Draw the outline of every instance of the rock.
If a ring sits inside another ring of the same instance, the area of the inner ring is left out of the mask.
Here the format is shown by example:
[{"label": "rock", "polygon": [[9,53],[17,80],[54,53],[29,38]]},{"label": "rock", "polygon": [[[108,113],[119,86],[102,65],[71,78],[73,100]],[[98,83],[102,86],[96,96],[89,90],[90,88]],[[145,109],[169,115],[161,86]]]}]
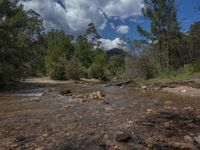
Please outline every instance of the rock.
[{"label": "rock", "polygon": [[123,132],[118,132],[115,137],[115,140],[118,142],[125,142],[125,143],[129,142],[132,138],[130,134]]},{"label": "rock", "polygon": [[44,150],[46,148],[42,147],[39,147],[34,150]]},{"label": "rock", "polygon": [[187,135],[185,136],[184,137],[184,141],[187,143],[194,143],[194,140],[191,136]]},{"label": "rock", "polygon": [[197,142],[200,146],[200,135],[196,137],[194,137],[196,144]]},{"label": "rock", "polygon": [[64,106],[65,109],[69,109],[75,107],[75,105],[72,105],[68,104]]},{"label": "rock", "polygon": [[200,122],[200,115],[198,115],[195,117],[195,121]]},{"label": "rock", "polygon": [[113,150],[120,150],[116,144],[113,148]]},{"label": "rock", "polygon": [[62,90],[60,90],[58,91],[60,95],[65,96],[72,96],[72,92],[70,90],[66,89]]},{"label": "rock", "polygon": [[178,92],[182,93],[186,93],[188,91],[186,90],[182,90]]},{"label": "rock", "polygon": [[27,139],[25,138],[27,137],[22,136],[18,136],[15,138],[15,142],[21,142]]},{"label": "rock", "polygon": [[195,149],[194,145],[193,144],[178,142],[171,142],[170,141],[169,146],[177,149],[188,149],[192,150]]},{"label": "rock", "polygon": [[161,112],[160,115],[161,118],[168,119],[173,119],[174,117],[174,115],[170,113],[166,112]]},{"label": "rock", "polygon": [[145,85],[146,86],[141,86],[141,89],[146,90],[147,90],[147,86]]},{"label": "rock", "polygon": [[147,113],[146,111],[147,114],[155,113],[155,110],[151,109],[147,109]]},{"label": "rock", "polygon": [[195,110],[190,106],[186,107],[183,108],[183,109],[188,112],[193,112]]},{"label": "rock", "polygon": [[64,117],[63,114],[59,114],[55,117],[59,118],[63,118]]},{"label": "rock", "polygon": [[83,102],[87,102],[93,100],[98,100],[105,101],[105,94],[101,93],[100,91],[96,91],[96,92],[89,93],[84,95],[80,95],[72,96],[71,98],[75,100],[77,100]]},{"label": "rock", "polygon": [[143,143],[143,139],[141,138],[139,134],[134,133],[133,135],[132,133],[132,140],[131,141],[135,144],[142,144]]}]

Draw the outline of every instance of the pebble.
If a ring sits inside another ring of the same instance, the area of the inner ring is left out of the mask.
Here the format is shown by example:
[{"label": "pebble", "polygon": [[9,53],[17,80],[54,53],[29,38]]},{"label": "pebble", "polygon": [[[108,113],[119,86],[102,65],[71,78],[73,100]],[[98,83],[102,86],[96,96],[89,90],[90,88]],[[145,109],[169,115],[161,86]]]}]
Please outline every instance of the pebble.
[{"label": "pebble", "polygon": [[183,109],[188,112],[193,112],[195,110],[190,106],[186,107],[183,108]]},{"label": "pebble", "polygon": [[196,137],[194,137],[194,138],[196,142],[200,145],[200,135]]},{"label": "pebble", "polygon": [[181,90],[180,93],[186,93],[188,91],[184,90]]}]

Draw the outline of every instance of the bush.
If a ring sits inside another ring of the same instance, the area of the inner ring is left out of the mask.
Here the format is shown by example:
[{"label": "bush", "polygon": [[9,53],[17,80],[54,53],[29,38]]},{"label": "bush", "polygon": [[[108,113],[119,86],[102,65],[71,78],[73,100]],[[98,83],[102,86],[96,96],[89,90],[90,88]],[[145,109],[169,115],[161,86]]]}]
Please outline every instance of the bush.
[{"label": "bush", "polygon": [[71,60],[66,64],[65,71],[65,79],[68,79],[66,80],[70,79],[79,80],[82,75],[84,75],[84,70],[78,62],[73,59]]},{"label": "bush", "polygon": [[90,77],[99,79],[103,80],[107,80],[108,79],[106,75],[106,56],[105,52],[101,51],[98,51],[98,53],[94,62],[90,67],[88,73]]},{"label": "bush", "polygon": [[117,55],[110,57],[110,58],[108,62],[108,66],[107,69],[108,67],[109,76],[114,77],[119,77],[123,75],[124,73],[124,64],[125,64],[124,60],[124,56],[118,55]]},{"label": "bush", "polygon": [[49,75],[50,75],[51,79],[60,80],[64,80],[65,78],[65,67],[67,63],[67,59],[64,57],[59,57],[58,55],[57,61],[53,60],[55,61],[49,61],[52,59],[48,60],[48,59],[45,61],[49,63],[46,63],[47,70]]},{"label": "bush", "polygon": [[92,64],[89,69],[88,73],[90,77],[103,80],[106,81],[104,80],[108,80],[108,78],[106,76],[106,70],[105,72],[106,68],[100,64]]},{"label": "bush", "polygon": [[200,59],[198,60],[193,63],[192,64],[192,71],[195,72],[200,72]]}]

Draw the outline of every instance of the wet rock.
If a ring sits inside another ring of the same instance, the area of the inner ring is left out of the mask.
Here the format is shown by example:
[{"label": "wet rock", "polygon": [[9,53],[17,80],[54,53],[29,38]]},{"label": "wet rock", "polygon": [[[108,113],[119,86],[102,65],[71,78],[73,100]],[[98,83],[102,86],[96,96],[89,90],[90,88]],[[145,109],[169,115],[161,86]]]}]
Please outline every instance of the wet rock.
[{"label": "wet rock", "polygon": [[188,112],[193,112],[194,110],[195,109],[190,106],[187,107],[184,107],[183,109]]},{"label": "wet rock", "polygon": [[117,145],[115,145],[112,150],[120,150]]},{"label": "wet rock", "polygon": [[146,90],[147,90],[148,87],[145,85],[146,86],[141,86],[141,89]]},{"label": "wet rock", "polygon": [[63,114],[59,114],[55,117],[59,118],[63,118],[65,116]]},{"label": "wet rock", "polygon": [[42,147],[39,147],[34,150],[44,150],[46,148]]},{"label": "wet rock", "polygon": [[186,90],[182,90],[178,92],[182,93],[186,93],[188,91]]},{"label": "wet rock", "polygon": [[147,112],[145,113],[149,114],[157,112],[156,111],[152,109],[147,109]]},{"label": "wet rock", "polygon": [[200,122],[200,115],[197,115],[195,119],[195,121]]},{"label": "wet rock", "polygon": [[66,89],[62,90],[60,90],[58,91],[60,95],[65,96],[72,96],[72,92],[70,90]]},{"label": "wet rock", "polygon": [[74,108],[75,106],[76,105],[72,105],[68,104],[63,107],[66,109]]},{"label": "wet rock", "polygon": [[135,144],[142,144],[143,142],[143,140],[139,134],[134,133],[133,135],[132,133],[132,140],[131,141]]},{"label": "wet rock", "polygon": [[161,118],[168,119],[173,119],[174,117],[174,115],[170,113],[166,112],[161,112],[160,115]]},{"label": "wet rock", "polygon": [[184,141],[187,143],[194,143],[194,141],[193,137],[189,136],[190,135],[186,135],[185,137],[184,135]]},{"label": "wet rock", "polygon": [[21,142],[27,139],[25,138],[27,137],[22,136],[18,136],[15,138],[15,142]]},{"label": "wet rock", "polygon": [[72,99],[77,100],[81,102],[88,102],[92,100],[101,100],[103,103],[105,100],[106,95],[99,91],[97,91],[95,92],[89,93],[89,94],[72,96]]},{"label": "wet rock", "polygon": [[177,149],[188,149],[192,150],[195,149],[194,145],[189,143],[175,142],[171,142],[170,141],[169,146]]},{"label": "wet rock", "polygon": [[121,132],[118,132],[115,136],[115,140],[118,142],[125,142],[126,143],[130,141],[131,139],[132,141],[132,138],[130,134],[123,132],[119,131]]},{"label": "wet rock", "polygon": [[196,144],[197,142],[200,146],[200,135],[196,137],[194,137]]}]

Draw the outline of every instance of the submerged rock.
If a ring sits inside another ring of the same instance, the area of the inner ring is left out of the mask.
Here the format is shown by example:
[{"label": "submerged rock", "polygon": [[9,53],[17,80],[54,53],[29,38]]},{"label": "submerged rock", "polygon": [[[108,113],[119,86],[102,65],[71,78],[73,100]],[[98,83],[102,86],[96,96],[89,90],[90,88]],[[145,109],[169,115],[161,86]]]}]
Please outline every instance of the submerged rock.
[{"label": "submerged rock", "polygon": [[131,139],[132,141],[132,138],[130,134],[120,131],[121,132],[118,132],[115,136],[115,140],[118,142],[125,142],[126,143],[130,141]]}]

